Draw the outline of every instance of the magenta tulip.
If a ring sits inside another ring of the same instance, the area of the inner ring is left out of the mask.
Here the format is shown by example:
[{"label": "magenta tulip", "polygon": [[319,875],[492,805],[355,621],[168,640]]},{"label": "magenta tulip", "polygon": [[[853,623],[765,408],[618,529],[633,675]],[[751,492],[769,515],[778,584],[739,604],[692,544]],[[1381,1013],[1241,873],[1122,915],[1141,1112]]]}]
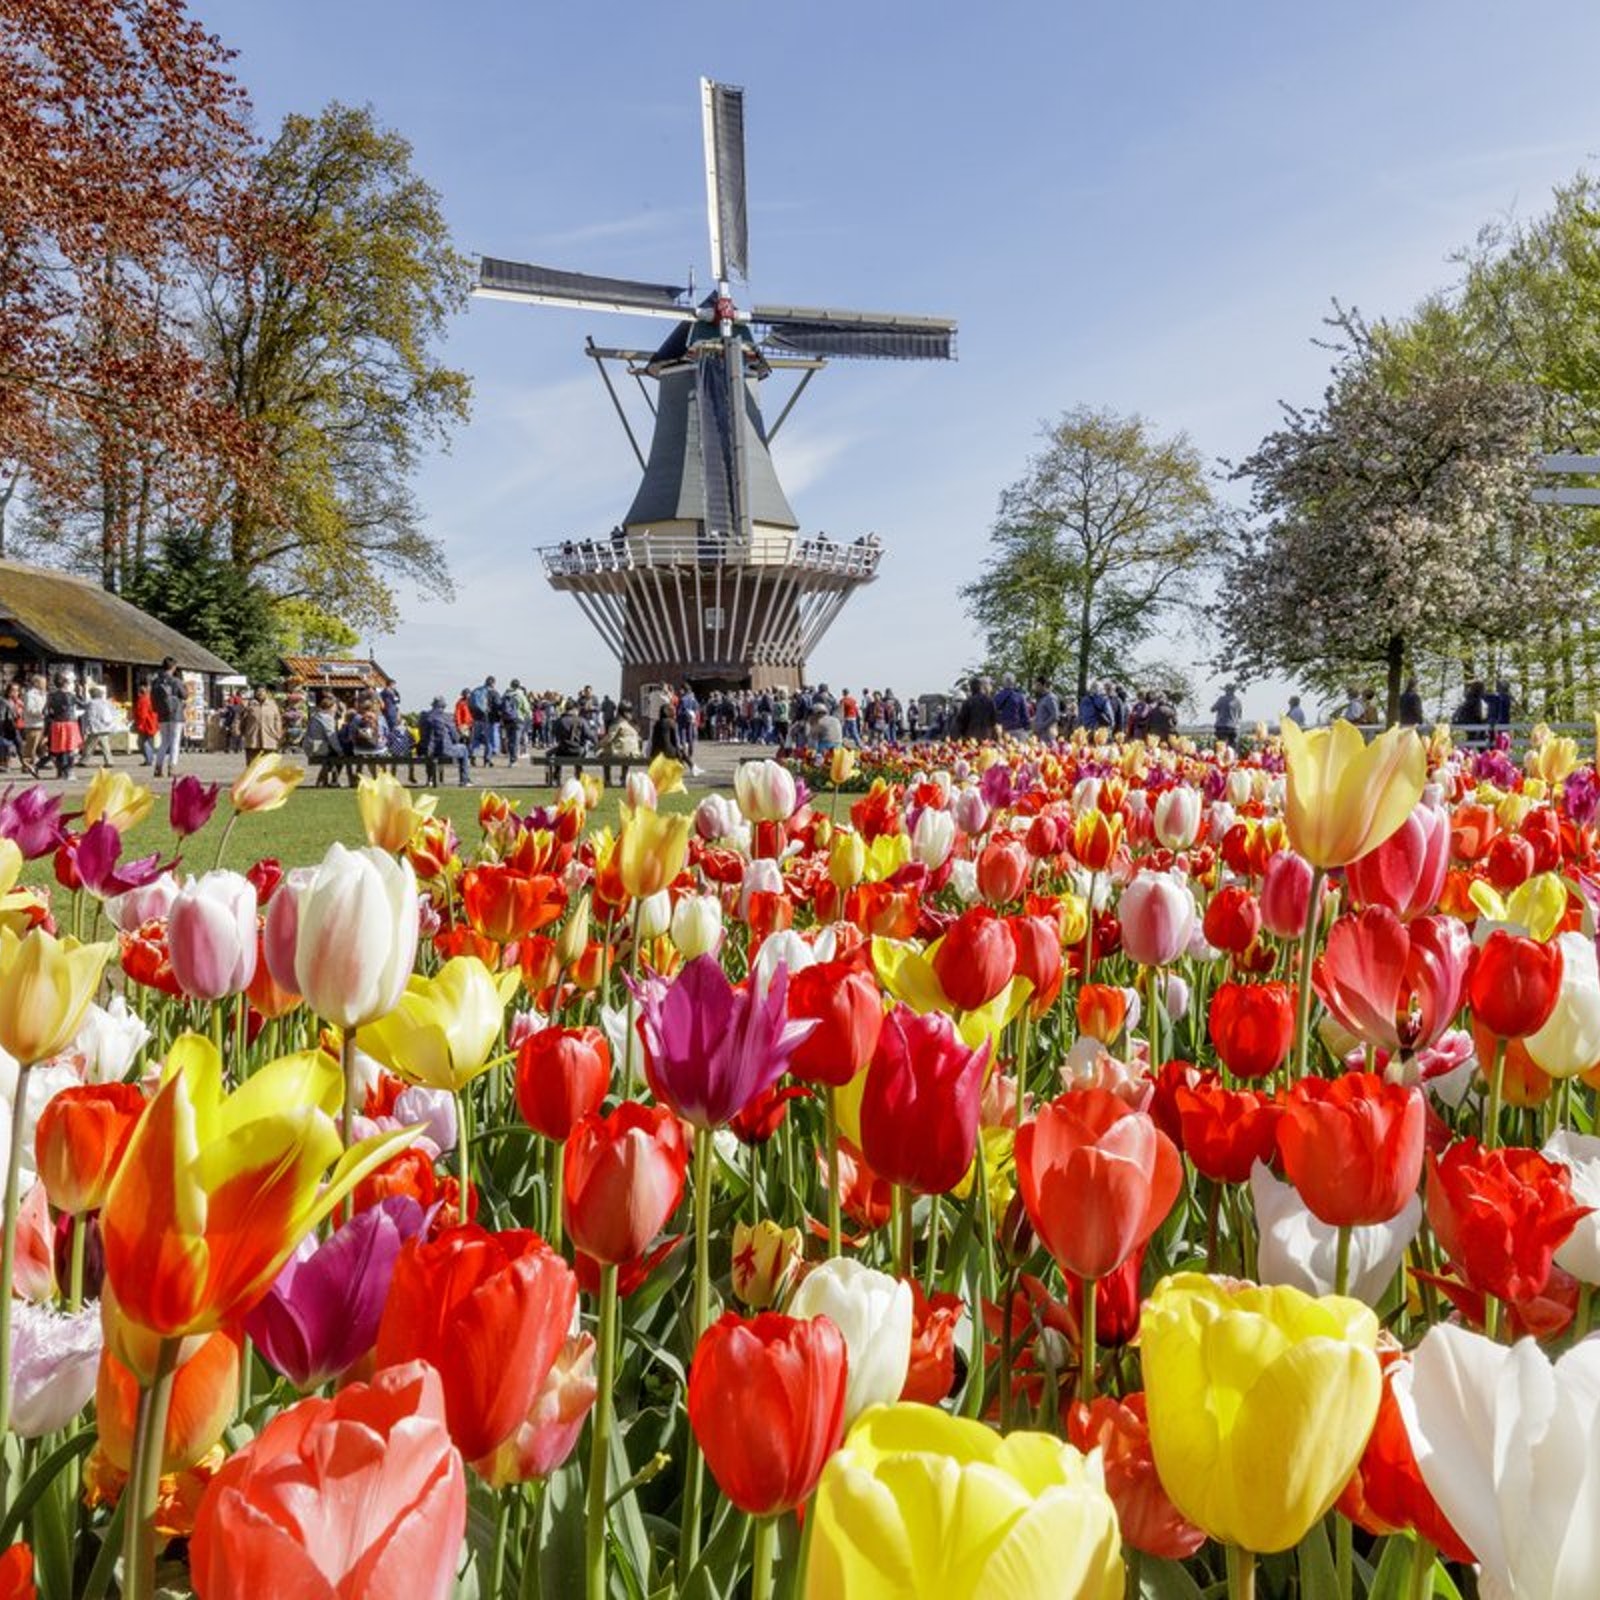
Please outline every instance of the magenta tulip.
[{"label": "magenta tulip", "polygon": [[268,1362],[301,1390],[311,1390],[347,1371],[374,1346],[396,1261],[404,1243],[422,1233],[428,1219],[420,1203],[408,1196],[391,1196],[354,1215],[324,1242],[310,1234],[290,1257],[264,1299],[247,1316],[244,1328]]},{"label": "magenta tulip", "polygon": [[206,785],[193,775],[185,774],[177,779],[172,788],[169,803],[169,823],[175,833],[181,838],[190,836],[204,827],[210,819],[216,807],[220,785],[215,783]]},{"label": "magenta tulip", "polygon": [[1275,853],[1267,860],[1259,900],[1263,927],[1274,937],[1285,940],[1299,940],[1303,934],[1309,910],[1313,873],[1309,862],[1292,850],[1285,849]]},{"label": "magenta tulip", "polygon": [[66,837],[66,825],[61,813],[61,797],[47,793],[41,785],[32,785],[13,796],[9,786],[0,798],[0,836],[16,843],[25,859],[32,860],[54,852]]},{"label": "magenta tulip", "polygon": [[672,983],[641,985],[641,1030],[646,1049],[646,1071],[654,1094],[685,1120],[700,1128],[722,1127],[775,1082],[787,1068],[792,1054],[816,1024],[790,1020],[786,1014],[787,969],[780,965],[762,995],[756,979],[738,988],[729,981],[716,957],[707,954],[687,963]]}]

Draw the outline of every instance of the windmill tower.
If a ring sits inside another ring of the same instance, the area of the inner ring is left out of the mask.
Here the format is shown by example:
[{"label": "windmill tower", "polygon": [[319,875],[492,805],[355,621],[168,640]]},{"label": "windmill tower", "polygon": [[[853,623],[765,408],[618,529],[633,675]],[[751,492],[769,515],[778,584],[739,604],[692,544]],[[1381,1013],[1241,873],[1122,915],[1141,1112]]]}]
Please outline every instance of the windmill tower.
[{"label": "windmill tower", "polygon": [[[832,358],[940,360],[952,357],[955,323],[941,318],[756,304],[744,310],[732,298],[731,281],[748,277],[743,89],[701,80],[711,263],[717,289],[695,305],[691,288],[610,278],[483,258],[476,292],[487,297],[665,319],[677,324],[655,351],[588,345],[643,474],[625,518],[606,536],[564,539],[537,552],[552,587],[572,594],[621,664],[623,697],[638,702],[645,683],[691,681],[698,688],[795,688],[803,681],[806,661],[855,588],[874,579],[881,551],[875,534],[844,543],[803,532],[779,482],[768,447],[812,377]],[[641,448],[611,377],[612,367],[637,380],[655,419],[648,452]],[[763,380],[783,369],[799,374],[787,402],[770,428],[763,419],[758,390]]]}]

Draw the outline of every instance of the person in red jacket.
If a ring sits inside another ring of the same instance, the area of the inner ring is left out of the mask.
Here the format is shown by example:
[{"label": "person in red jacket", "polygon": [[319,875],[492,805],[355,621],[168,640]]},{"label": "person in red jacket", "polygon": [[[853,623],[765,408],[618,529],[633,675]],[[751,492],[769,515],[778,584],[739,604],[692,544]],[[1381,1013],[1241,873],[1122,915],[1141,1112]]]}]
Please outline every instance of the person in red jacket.
[{"label": "person in red jacket", "polygon": [[154,742],[160,726],[159,718],[154,707],[148,680],[141,680],[133,711],[133,727],[139,741],[141,764],[147,767],[152,764],[155,746]]}]

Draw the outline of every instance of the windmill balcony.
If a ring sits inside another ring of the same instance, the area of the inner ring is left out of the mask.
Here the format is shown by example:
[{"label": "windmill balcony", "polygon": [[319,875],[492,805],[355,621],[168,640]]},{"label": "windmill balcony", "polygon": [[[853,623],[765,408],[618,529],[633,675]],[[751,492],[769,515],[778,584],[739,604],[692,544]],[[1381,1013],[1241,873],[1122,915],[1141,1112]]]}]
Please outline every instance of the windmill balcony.
[{"label": "windmill balcony", "polygon": [[582,579],[658,569],[757,567],[780,567],[826,579],[865,582],[874,579],[883,549],[876,535],[866,535],[846,544],[823,535],[757,531],[748,541],[717,533],[643,531],[597,539],[569,540],[538,549],[547,579],[557,588],[582,586]]}]

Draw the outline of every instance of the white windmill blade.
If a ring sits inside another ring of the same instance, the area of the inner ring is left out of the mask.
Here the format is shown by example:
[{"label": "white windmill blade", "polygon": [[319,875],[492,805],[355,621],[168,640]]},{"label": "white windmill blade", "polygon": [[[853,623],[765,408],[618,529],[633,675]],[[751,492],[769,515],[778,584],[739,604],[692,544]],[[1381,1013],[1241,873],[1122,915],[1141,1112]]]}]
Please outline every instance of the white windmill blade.
[{"label": "white windmill blade", "polygon": [[748,277],[748,223],[746,197],[743,89],[702,78],[701,83],[709,232],[713,274],[720,287],[734,277],[744,280]]},{"label": "white windmill blade", "polygon": [[571,272],[484,256],[479,259],[479,276],[474,292],[483,297],[662,317],[680,321],[694,319],[694,311],[680,303],[687,292],[686,288]]}]

